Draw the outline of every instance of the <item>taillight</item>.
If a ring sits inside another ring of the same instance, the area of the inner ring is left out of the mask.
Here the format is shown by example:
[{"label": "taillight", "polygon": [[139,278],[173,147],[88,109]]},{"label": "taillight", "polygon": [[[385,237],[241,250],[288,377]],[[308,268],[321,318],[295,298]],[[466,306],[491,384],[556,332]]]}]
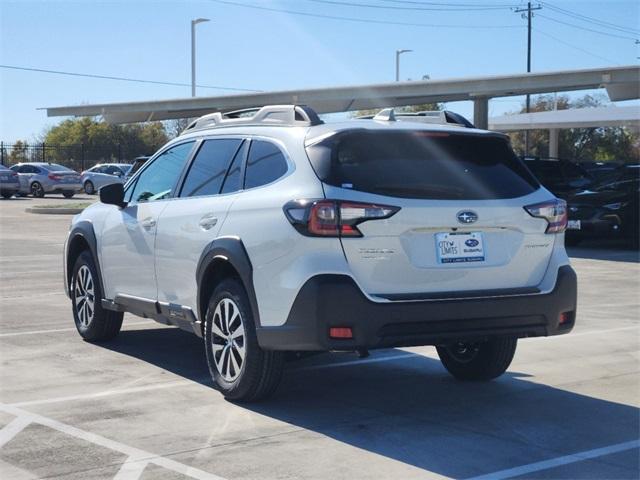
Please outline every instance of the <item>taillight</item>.
[{"label": "taillight", "polygon": [[548,225],[545,233],[561,233],[565,231],[567,224],[567,214],[566,201],[559,199],[552,200],[524,207],[527,212],[534,217],[547,219]]},{"label": "taillight", "polygon": [[57,181],[61,180],[61,177],[58,175],[53,173],[49,173],[48,176],[48,178],[52,180]]},{"label": "taillight", "polygon": [[293,226],[302,234],[308,236],[333,237],[361,237],[362,235],[357,225],[366,221],[389,218],[401,209],[398,207],[367,203],[337,200],[298,200],[287,203],[283,208],[286,216]]}]

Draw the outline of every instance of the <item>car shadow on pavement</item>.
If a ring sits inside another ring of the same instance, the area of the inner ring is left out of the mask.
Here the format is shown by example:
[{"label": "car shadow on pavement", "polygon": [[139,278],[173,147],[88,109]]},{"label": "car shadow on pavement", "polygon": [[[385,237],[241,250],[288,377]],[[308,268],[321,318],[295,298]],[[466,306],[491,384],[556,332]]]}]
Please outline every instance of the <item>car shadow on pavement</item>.
[{"label": "car shadow on pavement", "polygon": [[[331,450],[332,443],[322,443],[316,436],[306,444],[304,439],[314,434],[430,472],[454,478],[471,477],[638,439],[640,412],[637,408],[538,383],[528,375],[512,371],[491,382],[458,382],[446,372],[437,358],[394,349],[373,352],[370,358],[360,360],[352,353],[323,354],[288,363],[283,383],[274,397],[262,403],[237,405],[248,410],[302,428],[295,454],[332,455],[348,463],[343,450]],[[199,383],[210,385],[201,339],[176,329],[161,328],[123,331],[117,339],[102,346],[153,364]],[[581,474],[564,472],[568,477],[611,478],[638,478],[638,452],[632,452],[621,458],[587,462]],[[287,442],[268,442],[251,448],[265,449],[268,457],[294,463]],[[606,391],[607,380],[603,378],[599,391]],[[315,450],[324,446],[328,449],[321,452]],[[221,395],[212,390],[210,395]]]}]

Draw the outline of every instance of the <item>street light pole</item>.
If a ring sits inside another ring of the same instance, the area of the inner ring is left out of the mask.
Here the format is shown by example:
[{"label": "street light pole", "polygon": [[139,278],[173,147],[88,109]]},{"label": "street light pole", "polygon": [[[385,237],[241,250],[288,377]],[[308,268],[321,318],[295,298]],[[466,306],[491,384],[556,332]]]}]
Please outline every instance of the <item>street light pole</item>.
[{"label": "street light pole", "polygon": [[195,28],[197,24],[210,21],[209,19],[202,18],[198,18],[191,21],[191,96],[194,97],[196,96],[196,47],[195,32]]},{"label": "street light pole", "polygon": [[400,75],[400,55],[404,53],[412,52],[412,50],[406,49],[398,49],[400,50],[396,50],[396,69],[395,82],[399,81]]}]

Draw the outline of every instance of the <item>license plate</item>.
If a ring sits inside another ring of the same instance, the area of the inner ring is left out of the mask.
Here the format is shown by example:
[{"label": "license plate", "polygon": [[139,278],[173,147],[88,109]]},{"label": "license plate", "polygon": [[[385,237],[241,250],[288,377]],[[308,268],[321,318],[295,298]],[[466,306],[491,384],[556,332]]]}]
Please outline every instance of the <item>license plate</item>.
[{"label": "license plate", "polygon": [[444,233],[436,233],[436,247],[438,263],[454,263],[481,262],[485,261],[482,233],[478,232],[462,233]]},{"label": "license plate", "polygon": [[581,228],[581,221],[579,220],[568,220],[567,225],[567,229],[572,230],[580,230]]}]

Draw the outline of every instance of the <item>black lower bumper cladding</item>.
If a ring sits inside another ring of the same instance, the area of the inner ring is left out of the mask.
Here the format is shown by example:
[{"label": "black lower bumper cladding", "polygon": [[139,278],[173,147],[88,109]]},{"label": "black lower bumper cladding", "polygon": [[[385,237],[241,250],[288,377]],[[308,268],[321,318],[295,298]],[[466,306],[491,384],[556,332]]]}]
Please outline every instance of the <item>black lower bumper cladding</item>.
[{"label": "black lower bumper cladding", "polygon": [[[457,341],[469,341],[498,336],[526,337],[547,336],[567,333],[574,327],[577,297],[577,281],[575,272],[569,265],[559,269],[555,287],[551,292],[544,294],[527,294],[468,298],[380,303],[369,300],[350,277],[343,275],[317,275],[308,280],[300,290],[295,300],[286,323],[282,326],[257,328],[258,341],[262,348],[276,350],[316,351],[446,344]],[[351,327],[353,339],[330,339],[329,332],[330,327]]]}]

